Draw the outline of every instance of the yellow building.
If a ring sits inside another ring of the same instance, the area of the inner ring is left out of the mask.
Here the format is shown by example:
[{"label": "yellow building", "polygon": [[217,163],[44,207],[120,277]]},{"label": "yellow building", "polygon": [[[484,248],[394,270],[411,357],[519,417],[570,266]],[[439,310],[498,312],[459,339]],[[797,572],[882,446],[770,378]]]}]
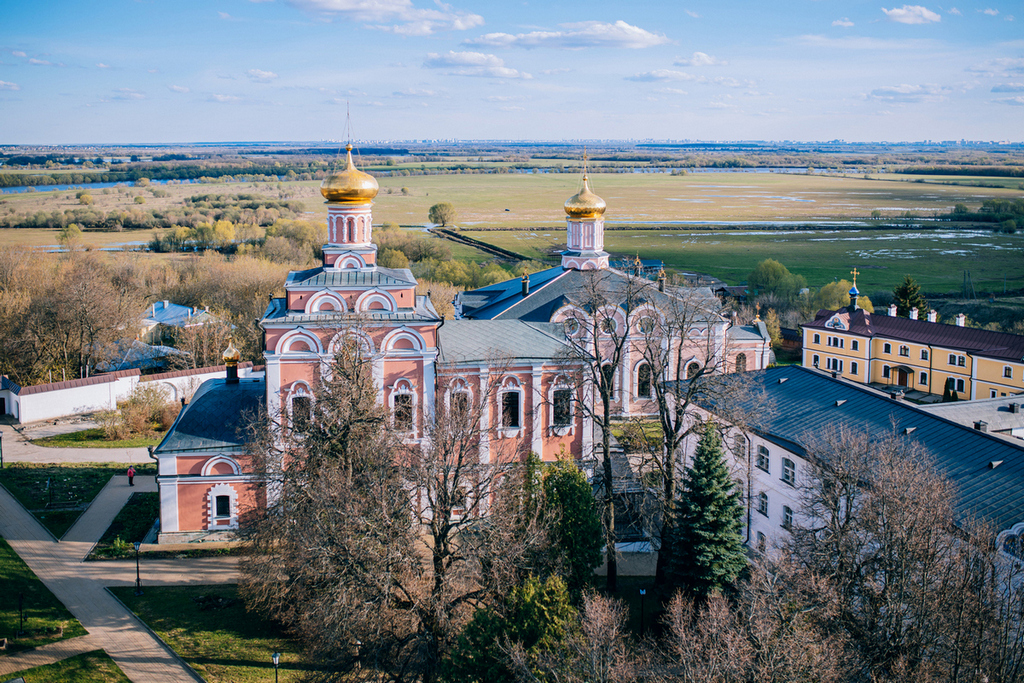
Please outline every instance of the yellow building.
[{"label": "yellow building", "polygon": [[947,386],[962,399],[996,398],[1024,392],[1024,336],[965,327],[962,313],[953,325],[938,323],[935,310],[929,311],[925,319],[919,319],[917,310],[912,311],[909,318],[896,317],[896,306],[891,306],[886,314],[872,314],[856,306],[857,289],[851,289],[851,306],[834,311],[820,310],[814,321],[803,325],[803,365],[833,372],[838,376],[865,384],[881,384],[900,390],[942,395]]}]

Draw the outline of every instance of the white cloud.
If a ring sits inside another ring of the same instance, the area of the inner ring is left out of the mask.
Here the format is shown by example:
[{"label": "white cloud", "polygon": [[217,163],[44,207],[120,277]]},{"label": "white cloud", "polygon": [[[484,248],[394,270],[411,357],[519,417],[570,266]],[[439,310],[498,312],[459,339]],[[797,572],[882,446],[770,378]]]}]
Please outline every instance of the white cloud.
[{"label": "white cloud", "polygon": [[996,9],[989,8],[982,10],[977,10],[989,16],[998,16],[1000,12]]},{"label": "white cloud", "polygon": [[733,78],[718,77],[712,80],[713,83],[727,87],[735,88],[752,87],[756,84],[752,81],[748,80],[740,80]]},{"label": "white cloud", "polygon": [[505,66],[503,60],[495,55],[469,51],[460,52],[450,51],[443,54],[429,52],[423,64],[424,68],[439,69],[447,69],[450,75],[489,77],[505,79],[531,79],[532,75]]},{"label": "white cloud", "polygon": [[902,7],[889,10],[884,8],[881,9],[888,17],[892,21],[907,24],[922,24],[933,23],[941,21],[941,17],[936,13],[929,10],[923,6],[917,5],[905,5]]},{"label": "white cloud", "polygon": [[235,102],[240,100],[241,98],[237,96],[231,95],[217,94],[213,94],[211,97],[212,100],[223,103]]},{"label": "white cloud", "polygon": [[658,89],[657,92],[676,95],[689,95],[688,91],[683,90],[678,88],[673,88],[667,87]]},{"label": "white cloud", "polygon": [[270,71],[266,71],[258,69],[251,69],[247,71],[248,77],[252,80],[259,83],[268,83],[279,77],[276,73]]},{"label": "white cloud", "polygon": [[229,13],[220,11],[218,13],[219,18],[223,20],[233,20],[233,18]]},{"label": "white cloud", "polygon": [[1024,96],[1017,96],[1015,97],[998,99],[993,101],[998,103],[1011,105],[1014,106],[1024,106]]},{"label": "white cloud", "polygon": [[1006,77],[1007,76],[1024,74],[1024,58],[999,58],[966,68],[968,72],[977,73],[985,75]]},{"label": "white cloud", "polygon": [[1007,15],[1003,18],[1007,21],[1014,21],[1015,19],[1016,18],[1012,15]]},{"label": "white cloud", "polygon": [[949,14],[958,16],[962,16],[962,12],[958,9],[955,7],[948,9]]},{"label": "white cloud", "polygon": [[620,20],[613,23],[590,21],[560,25],[565,30],[553,31],[535,31],[523,34],[489,33],[475,39],[464,41],[466,45],[508,48],[516,47],[525,48],[547,47],[552,48],[575,49],[594,47],[602,47],[640,49],[668,43],[669,39],[662,34],[653,33]]},{"label": "white cloud", "polygon": [[564,67],[560,67],[558,68],[546,69],[539,72],[545,75],[553,75],[572,72],[573,70],[572,68]]},{"label": "white cloud", "polygon": [[688,66],[692,67],[709,66],[724,65],[728,63],[702,52],[694,52],[691,58],[687,59],[677,59],[674,63],[675,66]]},{"label": "white cloud", "polygon": [[467,30],[483,25],[483,16],[455,10],[451,5],[435,0],[436,9],[423,9],[415,7],[410,0],[286,0],[290,4],[303,10],[329,18],[334,16],[353,21],[372,22],[376,28],[404,35],[429,35],[438,31],[453,30]]},{"label": "white cloud", "polygon": [[806,34],[797,37],[791,41],[804,46],[834,49],[867,50],[877,51],[882,50],[918,50],[930,43],[926,40],[916,39],[893,40],[873,38],[864,36],[832,37],[821,35]]},{"label": "white cloud", "polygon": [[52,65],[50,61],[33,58],[29,59],[29,63],[35,65]]},{"label": "white cloud", "polygon": [[96,67],[102,69],[107,69],[111,68],[110,65],[103,63],[98,63],[97,62]]},{"label": "white cloud", "polygon": [[944,89],[936,85],[912,85],[903,84],[896,86],[888,86],[872,90],[868,97],[874,100],[902,103],[910,103],[941,100],[944,94]]},{"label": "white cloud", "polygon": [[628,80],[642,82],[658,82],[681,81],[694,81],[703,80],[698,77],[688,73],[674,70],[662,69],[652,71],[639,73],[625,78]]},{"label": "white cloud", "polygon": [[4,90],[17,91],[21,89],[19,85],[15,83],[11,82],[4,81],[0,81],[0,90]]},{"label": "white cloud", "polygon": [[850,27],[854,26],[854,22],[852,22],[849,18],[843,17],[845,18],[838,19],[832,22],[832,26],[845,27]]},{"label": "white cloud", "polygon": [[145,94],[130,88],[121,88],[116,90],[116,94],[112,96],[114,100],[141,100],[146,98]]},{"label": "white cloud", "polygon": [[12,51],[13,56],[22,58],[27,57],[27,54],[23,51]]},{"label": "white cloud", "polygon": [[400,91],[394,91],[392,95],[400,97],[434,97],[437,93],[432,90],[408,88]]},{"label": "white cloud", "polygon": [[701,18],[701,15],[700,15],[696,12],[689,10],[684,10],[685,13],[692,18]]},{"label": "white cloud", "polygon": [[173,92],[180,93],[187,93],[191,90],[187,87],[175,85],[168,85],[167,88]]},{"label": "white cloud", "polygon": [[998,84],[991,89],[991,92],[1024,92],[1024,83],[1007,83],[1003,84]]}]

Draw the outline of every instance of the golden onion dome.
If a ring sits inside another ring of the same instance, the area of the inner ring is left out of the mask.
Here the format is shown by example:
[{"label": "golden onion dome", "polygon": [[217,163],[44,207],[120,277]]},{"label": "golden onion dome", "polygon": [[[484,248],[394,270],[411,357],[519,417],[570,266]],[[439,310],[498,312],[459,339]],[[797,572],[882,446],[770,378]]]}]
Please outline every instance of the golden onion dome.
[{"label": "golden onion dome", "polygon": [[232,363],[237,364],[240,359],[240,353],[238,349],[233,346],[233,337],[229,337],[228,343],[228,347],[224,350],[222,358],[227,365]]},{"label": "golden onion dome", "polygon": [[600,197],[590,190],[588,181],[588,177],[584,174],[583,181],[583,186],[582,190],[568,199],[564,205],[564,209],[567,215],[572,218],[589,218],[603,215],[606,209],[606,202]]},{"label": "golden onion dome", "polygon": [[330,202],[361,203],[369,203],[378,194],[379,186],[375,178],[368,174],[357,169],[353,163],[351,151],[352,147],[350,143],[346,146],[347,156],[347,165],[343,171],[333,173],[322,181],[320,190],[323,196]]}]

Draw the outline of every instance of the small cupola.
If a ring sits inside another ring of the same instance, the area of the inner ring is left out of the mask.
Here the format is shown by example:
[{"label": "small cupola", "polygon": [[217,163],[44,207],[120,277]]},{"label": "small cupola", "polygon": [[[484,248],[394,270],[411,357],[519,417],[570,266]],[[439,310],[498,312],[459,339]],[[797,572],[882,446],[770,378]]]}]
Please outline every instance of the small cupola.
[{"label": "small cupola", "polygon": [[238,366],[240,359],[240,352],[233,344],[233,337],[229,337],[228,343],[228,347],[224,350],[222,358],[226,367],[226,379],[228,383],[238,383]]}]

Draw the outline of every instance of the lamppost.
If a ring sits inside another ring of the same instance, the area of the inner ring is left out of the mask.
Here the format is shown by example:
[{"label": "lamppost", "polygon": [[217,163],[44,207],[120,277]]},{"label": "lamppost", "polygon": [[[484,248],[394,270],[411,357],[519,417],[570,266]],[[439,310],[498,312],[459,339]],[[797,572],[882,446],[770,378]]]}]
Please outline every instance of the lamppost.
[{"label": "lamppost", "polygon": [[143,593],[141,586],[140,570],[139,565],[139,554],[141,543],[136,541],[134,544],[135,551],[136,567],[137,572],[135,592],[135,596],[141,596]]},{"label": "lamppost", "polygon": [[638,589],[641,597],[641,614],[640,635],[643,636],[645,629],[645,601],[646,589]]},{"label": "lamppost", "polygon": [[280,658],[280,653],[276,652],[272,654],[272,661],[274,665],[275,669],[275,683],[278,683],[278,669]]}]

